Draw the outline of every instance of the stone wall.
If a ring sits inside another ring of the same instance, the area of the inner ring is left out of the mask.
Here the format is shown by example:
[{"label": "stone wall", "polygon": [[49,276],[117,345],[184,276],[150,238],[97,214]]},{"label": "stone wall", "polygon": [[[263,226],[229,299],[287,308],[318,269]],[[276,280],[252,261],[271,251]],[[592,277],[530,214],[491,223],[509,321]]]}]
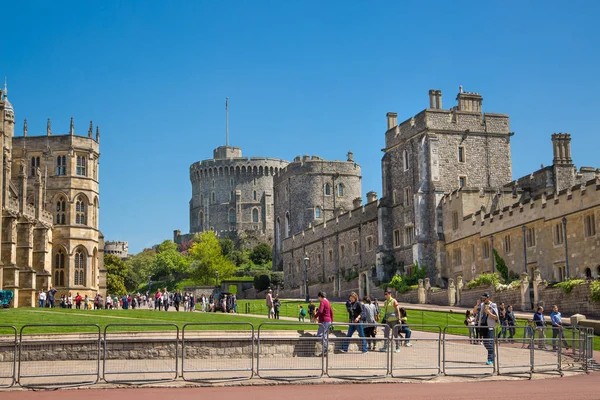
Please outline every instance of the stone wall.
[{"label": "stone wall", "polygon": [[566,314],[582,314],[588,317],[600,317],[600,303],[592,301],[590,297],[590,284],[587,282],[580,285],[574,286],[571,293],[567,294],[560,288],[556,287],[552,288],[546,287],[540,287],[538,290],[539,296],[539,300],[543,302],[544,309],[547,313],[551,312],[552,305],[557,304],[561,313]]}]

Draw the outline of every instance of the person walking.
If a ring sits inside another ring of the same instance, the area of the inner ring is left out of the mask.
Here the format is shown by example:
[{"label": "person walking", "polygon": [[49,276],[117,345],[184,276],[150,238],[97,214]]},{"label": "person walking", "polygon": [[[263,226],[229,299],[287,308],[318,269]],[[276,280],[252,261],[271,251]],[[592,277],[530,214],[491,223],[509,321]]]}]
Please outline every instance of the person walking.
[{"label": "person walking", "polygon": [[268,289],[268,291],[266,297],[266,305],[269,319],[273,318],[274,320],[275,316],[275,312],[273,303],[272,290],[273,289]]},{"label": "person walking", "polygon": [[318,309],[316,313],[318,322],[320,324],[317,333],[317,337],[323,337],[323,350],[321,355],[326,355],[328,351],[328,340],[329,328],[334,319],[334,315],[333,310],[329,302],[326,297],[326,292],[319,292],[318,297],[320,304]]},{"label": "person walking", "polygon": [[280,314],[281,302],[278,296],[279,295],[276,295],[274,301],[273,299],[274,315],[274,319],[280,319]]},{"label": "person walking", "polygon": [[51,285],[50,289],[47,294],[47,301],[49,305],[49,308],[54,308],[55,306],[55,296],[57,292],[57,289],[56,289],[52,286]]},{"label": "person walking", "polygon": [[179,290],[177,289],[173,297],[173,304],[175,308],[176,312],[179,312],[180,303],[182,302],[182,296]]},{"label": "person walking", "polygon": [[[347,333],[347,338],[352,337],[354,332],[358,330],[359,337],[363,338],[365,337],[364,330],[361,321],[363,310],[361,305],[358,299],[358,295],[354,292],[352,292],[349,297],[350,304],[349,307],[349,314],[350,322]],[[361,346],[359,346],[359,350],[364,353],[368,353],[367,343],[365,339],[361,340]],[[347,339],[342,343],[341,351],[345,353],[348,352],[349,343],[349,339]]]},{"label": "person walking", "polygon": [[316,308],[314,304],[313,300],[310,300],[308,307],[308,313],[310,318],[310,322],[312,323],[316,322],[315,311],[316,313]]},{"label": "person walking", "polygon": [[546,350],[545,341],[545,324],[543,312],[543,307],[539,306],[534,314],[532,319],[535,325],[538,336],[538,348]]},{"label": "person walking", "polygon": [[[384,331],[386,339],[388,338],[390,329],[396,339],[400,338],[399,329],[395,331],[394,327],[399,324],[399,314],[400,316],[399,306],[398,302],[392,297],[392,291],[388,288],[384,293],[385,297],[385,301],[382,308],[383,310],[383,316],[382,323],[387,324],[388,328]],[[400,342],[396,340],[395,352],[399,352]],[[379,350],[382,351],[387,351],[387,344]]]},{"label": "person walking", "polygon": [[553,333],[552,338],[553,350],[557,350],[557,337],[559,337],[562,342],[564,347],[568,350],[569,346],[564,336],[564,332],[562,322],[562,317],[557,305],[553,305],[553,310],[550,317],[551,317],[552,329]]},{"label": "person walking", "polygon": [[514,343],[514,337],[516,330],[515,326],[517,324],[512,305],[508,305],[505,316],[506,321],[506,325],[509,333],[509,343]]},{"label": "person walking", "polygon": [[480,327],[480,331],[482,335],[483,343],[487,351],[487,365],[493,365],[495,360],[494,341],[495,336],[494,331],[496,324],[499,320],[497,305],[491,301],[489,293],[484,293],[481,299],[479,299],[473,309],[473,313],[479,313],[479,317],[478,326]]},{"label": "person walking", "polygon": [[476,322],[475,317],[471,310],[467,310],[465,314],[465,319],[464,323],[468,328],[469,332],[470,344],[475,344],[477,343],[476,339],[475,326]]},{"label": "person walking", "polygon": [[364,326],[364,334],[366,338],[373,338],[373,339],[367,340],[368,350],[376,350],[376,341],[374,338],[376,337],[376,322],[375,318],[376,314],[376,310],[375,306],[371,301],[369,296],[365,296],[363,299],[362,309],[363,308],[361,319],[362,322],[368,326]]},{"label": "person walking", "polygon": [[506,340],[507,327],[506,320],[506,313],[505,304],[502,302],[498,305],[499,321],[501,328],[502,329],[498,332],[497,336],[498,340],[501,337]]}]

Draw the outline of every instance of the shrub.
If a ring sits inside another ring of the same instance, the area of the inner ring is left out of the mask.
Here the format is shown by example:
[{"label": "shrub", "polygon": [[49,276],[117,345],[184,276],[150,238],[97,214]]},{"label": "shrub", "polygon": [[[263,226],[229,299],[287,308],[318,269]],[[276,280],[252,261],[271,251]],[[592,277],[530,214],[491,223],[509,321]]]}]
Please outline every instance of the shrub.
[{"label": "shrub", "polygon": [[472,280],[467,283],[467,288],[472,289],[483,285],[496,287],[495,286],[500,283],[499,277],[498,273],[485,273],[479,275],[476,279]]},{"label": "shrub", "polygon": [[590,296],[593,301],[598,302],[600,303],[600,281],[596,280],[597,281],[593,281],[590,285]]},{"label": "shrub", "polygon": [[493,251],[493,255],[495,259],[496,267],[497,271],[499,272],[501,277],[504,282],[508,282],[509,280],[509,272],[504,260],[504,259],[499,256],[498,252],[494,249]]},{"label": "shrub", "polygon": [[581,284],[585,282],[583,279],[568,279],[568,280],[561,282],[555,284],[554,286],[560,288],[567,294],[571,293],[572,289],[576,286]]},{"label": "shrub", "polygon": [[395,275],[386,287],[390,287],[394,289],[399,293],[405,293],[410,290],[409,286],[403,278],[399,275]]}]

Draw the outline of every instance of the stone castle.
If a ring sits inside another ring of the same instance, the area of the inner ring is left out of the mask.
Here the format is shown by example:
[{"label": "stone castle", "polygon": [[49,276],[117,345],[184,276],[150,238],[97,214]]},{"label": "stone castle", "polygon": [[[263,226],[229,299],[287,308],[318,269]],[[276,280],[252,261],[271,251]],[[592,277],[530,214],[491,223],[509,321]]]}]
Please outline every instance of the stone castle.
[{"label": "stone castle", "polygon": [[[216,231],[252,229],[260,231],[273,246],[273,268],[284,272],[287,295],[300,296],[305,288],[305,267],[312,297],[319,290],[326,290],[335,297],[343,297],[351,290],[358,290],[361,295],[377,290],[375,285],[388,280],[397,272],[411,275],[415,264],[428,267],[430,280],[441,286],[460,275],[467,279],[494,270],[492,253],[496,249],[514,274],[537,271],[550,281],[577,276],[597,277],[600,272],[600,246],[596,234],[600,208],[600,170],[588,167],[576,170],[570,155],[570,134],[553,134],[554,164],[513,182],[510,140],[513,135],[508,115],[484,112],[481,94],[464,92],[461,86],[453,108],[443,109],[441,90],[429,90],[429,107],[398,124],[396,113],[388,112],[382,163],[382,198],[374,192],[367,193],[367,204],[361,205],[361,170],[349,151],[347,161],[327,161],[315,156],[296,157],[292,163],[283,162],[268,175],[262,192],[272,203],[254,200],[252,185],[237,187],[237,176],[251,178],[256,169],[232,167],[238,156],[215,149],[215,158],[190,166],[193,193],[190,205],[190,231],[195,232],[211,229]],[[258,209],[260,225],[243,226],[244,219],[252,220],[251,206]],[[554,203],[552,209],[537,205],[541,201]],[[520,242],[526,242],[525,253],[517,250]],[[585,200],[572,201],[581,192],[585,193]],[[585,254],[579,250],[582,245],[589,249]],[[565,264],[571,262],[569,274]],[[569,221],[564,231],[564,218]]]},{"label": "stone castle", "polygon": [[94,138],[92,122],[86,136],[75,135],[73,118],[68,134],[54,135],[48,119],[46,136],[28,136],[27,120],[25,120],[21,137],[14,137],[15,116],[6,86],[0,93],[0,123],[2,146],[2,173],[0,180],[2,194],[0,198],[2,230],[0,256],[0,289],[14,291],[14,307],[30,307],[36,304],[38,290],[46,291],[53,286],[58,290],[57,297],[70,292],[93,297],[98,293],[104,293],[106,288],[106,272],[103,265],[103,237],[98,228],[99,194],[98,175],[100,134],[97,126]]}]

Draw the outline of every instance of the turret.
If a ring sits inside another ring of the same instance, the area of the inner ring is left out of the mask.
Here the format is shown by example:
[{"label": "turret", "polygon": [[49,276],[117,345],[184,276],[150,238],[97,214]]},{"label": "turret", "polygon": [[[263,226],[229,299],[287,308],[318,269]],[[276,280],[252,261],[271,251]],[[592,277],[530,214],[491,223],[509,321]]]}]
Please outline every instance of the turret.
[{"label": "turret", "polygon": [[88,137],[91,138],[92,138],[93,132],[93,123],[91,120],[90,123],[88,131]]},{"label": "turret", "polygon": [[72,117],[71,116],[70,123],[69,135],[74,135],[74,118]]}]

